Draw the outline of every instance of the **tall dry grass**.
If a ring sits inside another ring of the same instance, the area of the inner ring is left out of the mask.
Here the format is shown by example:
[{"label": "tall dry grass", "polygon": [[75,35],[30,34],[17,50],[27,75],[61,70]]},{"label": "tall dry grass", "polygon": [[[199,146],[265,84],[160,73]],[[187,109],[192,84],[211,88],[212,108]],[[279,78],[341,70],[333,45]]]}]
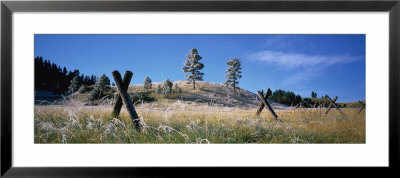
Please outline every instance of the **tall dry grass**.
[{"label": "tall dry grass", "polygon": [[112,106],[57,106],[53,105],[45,106],[35,106],[34,120],[35,134],[35,143],[365,143],[365,110],[357,116],[358,109],[343,109],[345,117],[335,110],[331,110],[326,116],[323,109],[275,110],[282,122],[277,122],[265,109],[259,117],[254,115],[257,108],[248,109],[229,107],[223,107],[201,103],[165,100],[160,102],[146,103],[135,107],[146,125],[141,133],[135,130],[126,110],[123,109],[119,118],[111,117]]}]

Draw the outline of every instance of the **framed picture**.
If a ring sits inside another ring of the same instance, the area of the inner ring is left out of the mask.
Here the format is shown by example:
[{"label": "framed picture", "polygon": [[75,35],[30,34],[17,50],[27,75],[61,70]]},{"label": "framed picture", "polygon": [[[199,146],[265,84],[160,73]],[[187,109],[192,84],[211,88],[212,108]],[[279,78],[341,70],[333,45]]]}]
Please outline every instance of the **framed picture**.
[{"label": "framed picture", "polygon": [[398,90],[400,1],[205,1],[5,1],[1,3],[1,174],[5,176],[68,176],[87,177],[162,176],[175,175],[178,167],[185,167],[185,171],[209,171],[216,167],[225,172],[240,167],[268,168],[273,167],[352,167],[390,169],[399,166],[398,141]]}]

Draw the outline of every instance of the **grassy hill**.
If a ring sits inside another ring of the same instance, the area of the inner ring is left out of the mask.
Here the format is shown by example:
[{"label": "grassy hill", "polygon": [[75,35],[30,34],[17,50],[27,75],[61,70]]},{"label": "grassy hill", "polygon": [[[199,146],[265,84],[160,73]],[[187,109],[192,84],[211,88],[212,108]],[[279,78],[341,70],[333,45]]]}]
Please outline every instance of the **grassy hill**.
[{"label": "grassy hill", "polygon": [[[155,92],[158,85],[162,85],[162,82],[154,82],[152,87],[153,88],[147,91],[143,88],[143,84],[133,85],[129,86],[128,93],[132,96],[136,97],[139,101],[134,100],[136,105],[138,105],[152,102],[164,105],[168,105],[177,101],[183,102],[186,104],[205,104],[209,106],[231,107],[250,108],[258,107],[260,101],[255,93],[240,88],[234,93],[232,87],[227,87],[223,84],[200,81],[196,82],[196,89],[193,91],[192,84],[185,81],[174,81],[172,87],[174,91],[176,85],[183,91],[179,93],[173,92],[170,96],[165,97]],[[106,94],[108,95],[99,100],[94,101],[90,100],[90,92],[81,93],[77,92],[71,95],[59,98],[56,102],[47,102],[55,99],[54,94],[49,95],[49,92],[36,92],[36,99],[35,103],[39,105],[53,103],[51,104],[74,105],[113,105],[115,95],[117,94],[117,86],[110,86],[110,90]],[[362,106],[357,102],[349,102],[345,103],[338,103],[341,108],[358,108]],[[310,107],[314,103],[325,103],[325,107],[329,105],[329,101],[327,99],[319,98],[309,98],[311,102]],[[288,106],[269,100],[272,107],[276,109],[286,109]]]},{"label": "grassy hill", "polygon": [[[129,86],[128,93],[138,95],[148,95],[146,96],[155,100],[151,102],[171,102],[180,101],[188,104],[193,103],[200,103],[214,106],[229,107],[251,108],[258,107],[260,101],[254,93],[240,88],[234,93],[232,87],[227,87],[223,84],[200,81],[196,82],[196,89],[193,91],[192,84],[185,81],[173,81],[173,90],[177,84],[180,89],[183,91],[180,93],[173,92],[170,96],[166,97],[155,93],[157,86],[163,84],[159,82],[154,82],[152,87],[153,88],[147,91],[143,88],[143,84],[133,85]],[[117,86],[111,86],[111,90],[107,92],[108,95],[100,100],[96,101],[91,101],[89,92],[83,93],[78,92],[60,99],[54,104],[79,105],[112,105],[114,101],[114,97],[117,92]],[[270,101],[273,107],[285,107],[285,106]],[[135,102],[136,105],[146,103],[144,102]]]},{"label": "grassy hill", "polygon": [[[237,107],[235,106],[244,107],[253,107],[259,104],[259,101],[257,100],[257,96],[253,93],[243,89],[238,89],[234,94],[232,88],[229,88],[222,84],[206,82],[196,82],[196,89],[193,91],[192,84],[185,81],[177,81],[173,83],[173,89],[176,85],[183,90],[181,93],[175,93],[167,98],[161,96],[154,93],[156,87],[163,83],[153,83],[153,88],[149,91],[153,94],[149,95],[159,100],[163,100],[167,99],[174,100],[178,100],[190,102],[207,103],[213,105],[222,106]],[[142,84],[140,85],[129,86],[128,92],[145,92]]]}]

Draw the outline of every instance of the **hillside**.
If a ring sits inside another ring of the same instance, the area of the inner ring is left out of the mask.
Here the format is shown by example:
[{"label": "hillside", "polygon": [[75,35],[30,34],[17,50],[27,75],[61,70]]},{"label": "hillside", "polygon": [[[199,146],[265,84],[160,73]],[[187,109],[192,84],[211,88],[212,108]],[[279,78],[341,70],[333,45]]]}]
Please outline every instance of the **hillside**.
[{"label": "hillside", "polygon": [[[193,91],[192,84],[185,81],[176,81],[172,83],[174,90],[176,85],[183,90],[181,93],[174,93],[170,96],[166,98],[155,93],[155,89],[162,83],[154,82],[152,88],[148,92],[150,97],[154,99],[154,102],[171,102],[178,101],[188,103],[197,103],[215,106],[228,107],[255,108],[259,106],[260,101],[255,93],[242,89],[237,89],[235,93],[233,93],[233,89],[222,84],[200,81],[196,82],[196,90]],[[77,92],[71,95],[62,97],[51,104],[74,105],[112,105],[114,101],[113,96],[116,94],[117,90],[116,86],[111,86],[110,94],[99,101],[89,101],[89,92],[85,93],[79,93]],[[147,93],[145,89],[143,89],[143,84],[129,86],[128,93],[133,94]],[[273,102],[269,100],[273,108],[286,108],[287,106]],[[35,101],[36,104],[48,104],[49,102]],[[137,105],[142,103],[134,103]]]},{"label": "hillside", "polygon": [[[238,89],[234,94],[232,88],[229,88],[222,84],[215,83],[205,82],[200,81],[196,82],[196,89],[193,91],[192,84],[185,81],[176,81],[172,83],[174,84],[173,88],[177,85],[182,89],[182,93],[175,93],[168,98],[164,98],[160,96],[154,96],[159,100],[163,100],[168,99],[185,101],[190,102],[207,103],[211,105],[223,106],[234,107],[253,107],[259,104],[255,94],[243,89]],[[130,86],[128,90],[129,93],[134,92],[145,92],[142,84],[138,85]],[[163,83],[153,83],[153,86],[151,92],[154,92],[158,85]]]}]

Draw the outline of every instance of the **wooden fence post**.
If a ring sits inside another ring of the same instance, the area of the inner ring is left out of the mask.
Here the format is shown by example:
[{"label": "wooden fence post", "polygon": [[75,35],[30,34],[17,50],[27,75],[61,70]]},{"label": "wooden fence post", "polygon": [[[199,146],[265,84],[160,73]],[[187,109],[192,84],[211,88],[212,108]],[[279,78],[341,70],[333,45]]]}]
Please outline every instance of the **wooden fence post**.
[{"label": "wooden fence post", "polygon": [[[260,105],[256,113],[256,116],[259,116],[262,111],[264,107],[265,106],[263,101],[260,101]],[[266,101],[271,93],[271,91],[272,90],[268,89],[264,96],[264,98]]]},{"label": "wooden fence post", "polygon": [[[116,96],[116,99],[115,104],[113,108],[112,116],[114,117],[118,117],[122,107],[123,103],[120,93],[119,92]],[[133,75],[134,74],[130,71],[126,71],[123,78],[122,83],[121,89],[125,91],[127,91],[130,82]]]},{"label": "wooden fence post", "polygon": [[261,92],[259,91],[257,91],[257,93],[262,102],[263,102],[265,107],[267,107],[267,108],[271,114],[272,114],[276,121],[280,121],[280,120],[276,114],[273,110],[271,106],[269,104],[264,98]]},{"label": "wooden fence post", "polygon": [[112,72],[112,74],[113,76],[121,97],[128,111],[130,117],[136,129],[140,131],[142,128],[142,123],[140,123],[140,120],[132,102],[126,90],[127,89],[123,90],[122,85],[122,81],[120,73],[116,70]]},{"label": "wooden fence post", "polygon": [[327,98],[334,107],[343,115],[344,115],[344,114],[336,104],[335,102],[331,100],[329,96],[327,96]]},{"label": "wooden fence post", "polygon": [[361,107],[359,111],[358,112],[359,115],[364,108],[365,110],[366,105],[365,107],[365,104],[360,101],[358,101],[361,105]]},{"label": "wooden fence post", "polygon": [[[330,103],[325,114],[328,114],[330,110],[333,106],[332,107],[332,103]],[[336,101],[338,98],[336,95],[333,100],[333,102],[337,102]],[[327,97],[329,97],[328,95]],[[326,97],[326,99],[327,99],[327,98]]]}]

